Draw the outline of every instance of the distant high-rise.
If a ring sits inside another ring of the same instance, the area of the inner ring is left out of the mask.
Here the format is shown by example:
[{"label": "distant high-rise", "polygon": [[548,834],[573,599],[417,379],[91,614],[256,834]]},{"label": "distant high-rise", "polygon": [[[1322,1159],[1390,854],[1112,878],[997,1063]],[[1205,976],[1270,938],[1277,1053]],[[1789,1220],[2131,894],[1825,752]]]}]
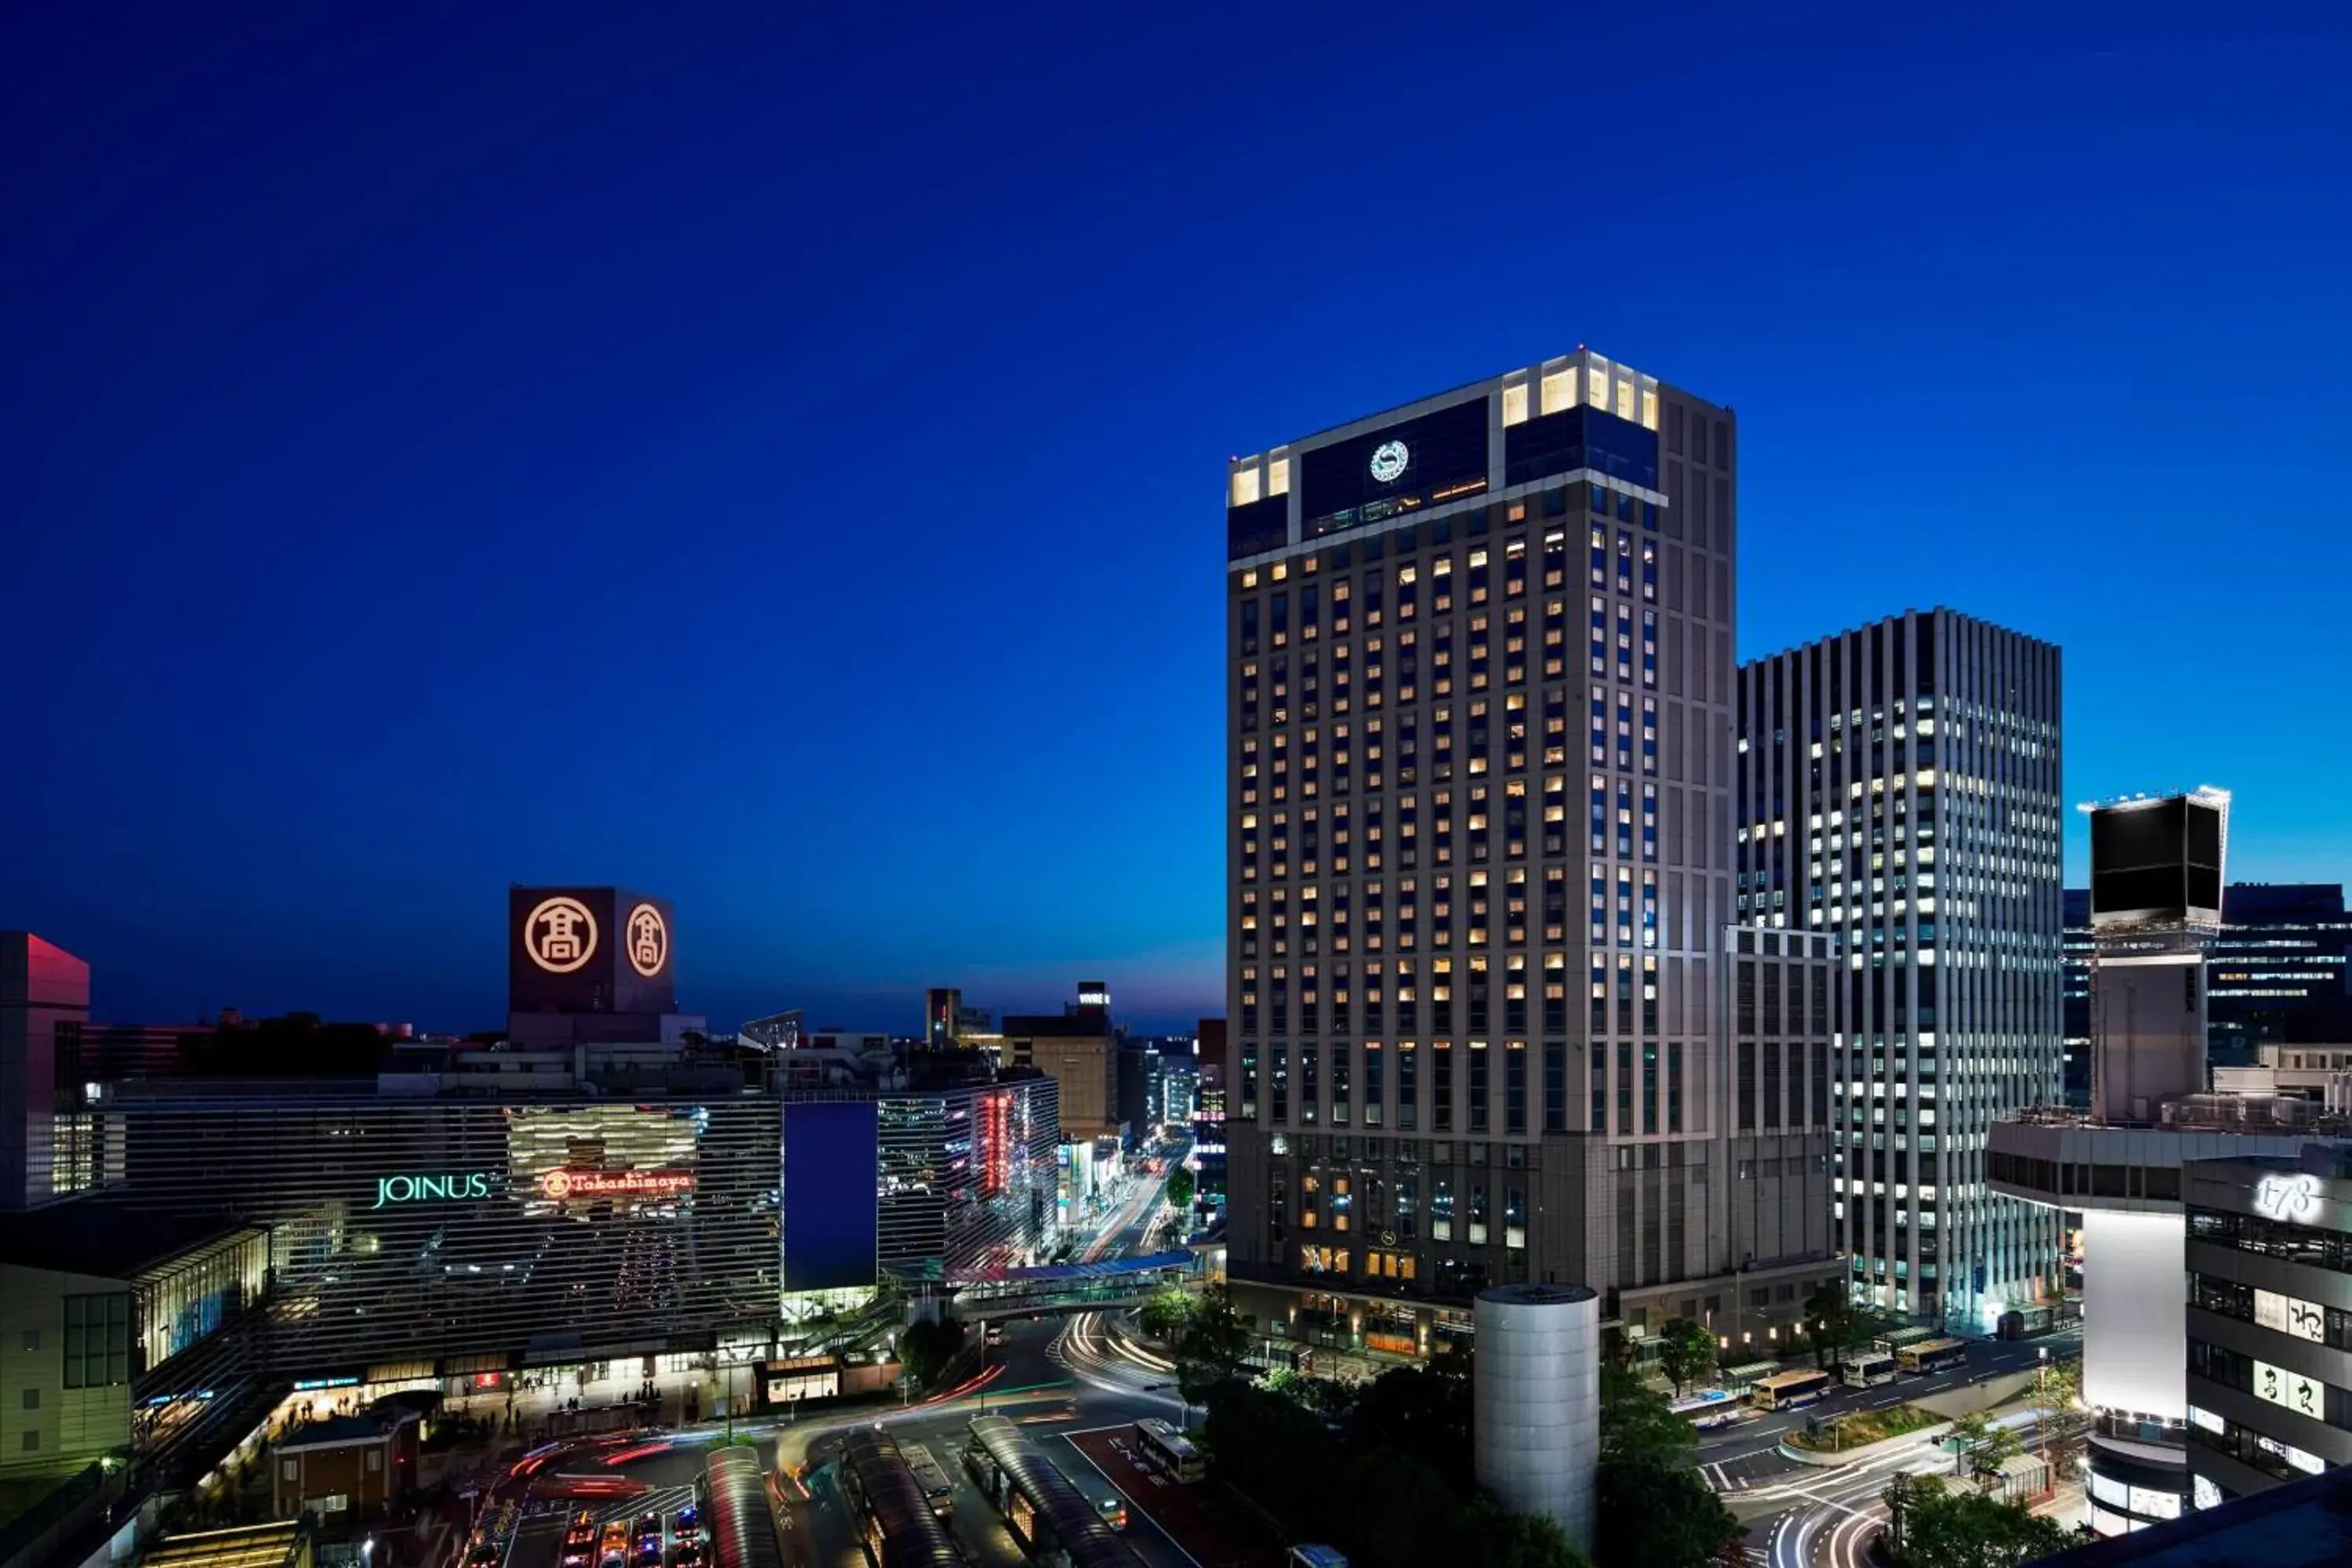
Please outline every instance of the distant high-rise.
[{"label": "distant high-rise", "polygon": [[1234,1281],[1307,1339],[1409,1350],[1467,1327],[1467,1301],[1489,1284],[1589,1284],[1631,1332],[1687,1316],[1730,1331],[1759,1295],[1759,1342],[1833,1269],[1822,1254],[1738,1276],[1721,1120],[1727,1101],[1717,973],[1730,913],[1735,437],[1732,412],[1582,351],[1232,461],[1228,473],[1228,1259]]},{"label": "distant high-rise", "polygon": [[1993,1119],[2058,1100],[2061,1093],[2061,660],[2057,647],[1944,608],[1904,615],[1749,663],[1739,671],[1739,915],[1743,921],[1832,931],[1843,937],[1848,977],[1832,1173],[1840,1238],[1867,1300],[1928,1316],[1985,1323],[2011,1299],[2055,1286],[2056,1218],[1985,1190],[1984,1132]]},{"label": "distant high-rise", "polygon": [[[2208,1044],[2210,1058],[2218,1063],[2248,1063],[2261,1045],[2352,1042],[2352,916],[2347,913],[2344,889],[2338,884],[2266,884],[2240,882],[2223,890],[2221,928],[2210,942],[2208,968]],[[2089,1029],[2090,894],[2085,889],[2066,890],[2066,1031],[2071,1049],[2078,1039],[2087,1047]]]}]

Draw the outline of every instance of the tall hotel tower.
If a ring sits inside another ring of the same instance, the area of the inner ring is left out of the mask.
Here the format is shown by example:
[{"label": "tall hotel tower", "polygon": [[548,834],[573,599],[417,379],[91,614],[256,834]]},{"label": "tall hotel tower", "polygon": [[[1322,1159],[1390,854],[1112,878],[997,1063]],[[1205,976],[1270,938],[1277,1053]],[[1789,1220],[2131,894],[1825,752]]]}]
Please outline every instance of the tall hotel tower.
[{"label": "tall hotel tower", "polygon": [[1632,1331],[1682,1315],[1733,1328],[1748,1304],[1791,1318],[1812,1283],[1837,1274],[1818,1250],[1801,1268],[1752,1270],[1735,1240],[1717,970],[1732,917],[1735,424],[1730,412],[1594,354],[1578,352],[1233,461],[1228,476],[1228,1262],[1236,1286],[1268,1329],[1304,1340],[1409,1352],[1467,1325],[1467,1299],[1483,1286],[1517,1282],[1591,1285]]},{"label": "tall hotel tower", "polygon": [[2062,1101],[2061,654],[2056,646],[1941,608],[1905,614],[1742,666],[1738,689],[1739,908],[1743,921],[1832,932],[1843,939],[1849,987],[1832,1141],[1836,1231],[1863,1299],[1960,1326],[1988,1328],[2004,1305],[2055,1285],[2056,1215],[1987,1191],[1986,1132],[1992,1121]]}]

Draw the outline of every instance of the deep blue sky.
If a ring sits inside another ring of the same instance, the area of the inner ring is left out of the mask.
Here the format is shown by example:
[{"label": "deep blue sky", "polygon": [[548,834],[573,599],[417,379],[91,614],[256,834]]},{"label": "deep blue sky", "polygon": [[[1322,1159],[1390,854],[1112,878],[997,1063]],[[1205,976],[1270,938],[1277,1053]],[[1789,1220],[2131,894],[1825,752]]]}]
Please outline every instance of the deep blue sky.
[{"label": "deep blue sky", "polygon": [[101,1016],[157,1020],[229,1004],[482,1027],[502,1011],[504,883],[618,880],[674,897],[684,996],[724,1024],[775,1005],[911,1031],[927,979],[997,1007],[1046,1005],[1097,973],[1147,1022],[1220,1005],[1222,459],[1584,343],[1740,410],[1744,464],[1740,647],[1759,653],[1912,605],[1948,603],[2064,645],[2071,796],[2211,781],[2238,791],[2232,872],[2271,880],[2352,875],[2352,546],[2347,546],[2352,27],[2342,6],[1927,8],[1688,4],[1606,8],[1151,7],[835,7],[16,5],[0,25],[0,926],[30,925],[93,961]]}]

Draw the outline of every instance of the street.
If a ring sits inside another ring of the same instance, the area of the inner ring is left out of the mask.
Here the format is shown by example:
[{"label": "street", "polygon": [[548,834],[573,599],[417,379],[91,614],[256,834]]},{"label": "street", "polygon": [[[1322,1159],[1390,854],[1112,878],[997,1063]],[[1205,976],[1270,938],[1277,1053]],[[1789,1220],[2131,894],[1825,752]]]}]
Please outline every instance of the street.
[{"label": "street", "polygon": [[[1697,1457],[1702,1474],[1748,1528],[1750,1556],[1775,1568],[1864,1568],[1867,1544],[1886,1521],[1880,1493],[1896,1472],[1951,1477],[1955,1459],[1932,1443],[1901,1447],[1860,1464],[1831,1468],[1809,1467],[1779,1452],[1779,1441],[1811,1422],[1849,1411],[1885,1408],[2036,1369],[2045,1350],[2053,1361],[2079,1352],[2079,1330],[2029,1342],[1971,1342],[1967,1367],[1868,1388],[1838,1387],[1820,1403],[1799,1410],[1770,1414],[1702,1436]],[[2032,1410],[2015,1409],[1996,1417],[1996,1425],[2015,1427],[2031,1449],[2037,1435]],[[2048,1511],[2069,1501],[2064,1486],[2036,1511]]]}]

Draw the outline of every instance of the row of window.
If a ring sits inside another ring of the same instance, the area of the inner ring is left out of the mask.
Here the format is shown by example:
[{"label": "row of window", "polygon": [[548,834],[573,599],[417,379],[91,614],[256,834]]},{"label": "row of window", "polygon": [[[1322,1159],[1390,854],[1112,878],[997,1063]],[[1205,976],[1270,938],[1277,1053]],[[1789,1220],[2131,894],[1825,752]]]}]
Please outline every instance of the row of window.
[{"label": "row of window", "polygon": [[2237,1281],[2193,1271],[2189,1276],[2189,1300],[2194,1306],[2315,1344],[2352,1352],[2352,1313],[2288,1294],[2257,1288]]},{"label": "row of window", "polygon": [[2188,1234],[2190,1240],[2352,1274],[2352,1235],[2250,1215],[2191,1207],[2188,1214]]},{"label": "row of window", "polygon": [[[1366,1129],[1524,1135],[1531,1131],[1529,1047],[1521,1040],[1493,1046],[1475,1040],[1459,1051],[1453,1042],[1399,1042],[1393,1051],[1375,1043],[1362,1048],[1360,1096],[1356,1078],[1360,1054],[1349,1046],[1334,1046],[1328,1058],[1317,1045],[1302,1042],[1297,1047],[1295,1100],[1291,1047],[1244,1040],[1240,1047],[1238,1117],[1279,1127],[1360,1126]],[[1540,1058],[1541,1130],[1547,1132],[1591,1130],[1651,1134],[1685,1131],[1685,1054],[1683,1042],[1618,1042],[1613,1047],[1616,1073],[1610,1074],[1612,1047],[1605,1041],[1589,1051],[1588,1121],[1571,1127],[1570,1047],[1557,1039],[1535,1048]],[[1816,1084],[1825,1078],[1825,1062],[1816,1065]]]},{"label": "row of window", "polygon": [[2253,1396],[2282,1408],[2341,1429],[2352,1430],[2352,1392],[2305,1374],[2193,1336],[2188,1341],[2189,1375]]}]

